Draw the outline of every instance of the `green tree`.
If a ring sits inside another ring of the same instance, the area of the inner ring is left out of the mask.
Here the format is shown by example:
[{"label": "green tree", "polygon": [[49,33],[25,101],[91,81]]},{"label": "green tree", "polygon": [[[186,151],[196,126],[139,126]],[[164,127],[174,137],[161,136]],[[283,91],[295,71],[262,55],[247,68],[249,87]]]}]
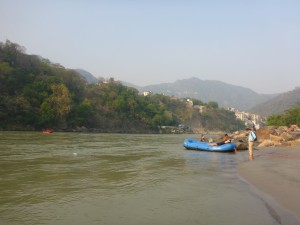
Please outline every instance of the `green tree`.
[{"label": "green tree", "polygon": [[296,125],[300,126],[300,104],[297,104],[296,106],[288,110],[284,113],[279,115],[273,115],[269,117],[266,124],[270,126],[289,126],[293,124],[298,124]]},{"label": "green tree", "polygon": [[93,106],[90,101],[89,99],[85,98],[83,102],[75,109],[70,120],[72,124],[72,125],[79,126],[84,126],[91,127],[95,126],[94,121],[94,111]]},{"label": "green tree", "polygon": [[[61,121],[65,121],[65,119],[70,110],[70,106],[71,100],[67,88],[62,84],[55,84],[48,86],[50,89],[49,93],[41,91],[34,97],[33,97],[32,101],[38,101],[42,100],[39,110],[40,115],[38,120],[38,124],[37,124],[39,128],[57,126]],[[28,87],[26,90],[26,95],[31,96],[35,93],[35,90]],[[32,86],[38,88],[40,83],[36,83],[38,86]]]},{"label": "green tree", "polygon": [[211,101],[207,103],[207,106],[214,109],[218,109],[218,103],[213,101]]},{"label": "green tree", "polygon": [[56,118],[61,121],[64,122],[66,118],[71,109],[71,98],[68,90],[64,84],[56,84],[51,86],[52,92],[52,93],[46,100],[46,102],[53,110]]},{"label": "green tree", "polygon": [[46,101],[42,103],[40,107],[40,114],[38,122],[38,124],[37,124],[39,128],[52,127],[54,124],[55,126],[55,113],[54,109],[51,106],[48,101]]}]

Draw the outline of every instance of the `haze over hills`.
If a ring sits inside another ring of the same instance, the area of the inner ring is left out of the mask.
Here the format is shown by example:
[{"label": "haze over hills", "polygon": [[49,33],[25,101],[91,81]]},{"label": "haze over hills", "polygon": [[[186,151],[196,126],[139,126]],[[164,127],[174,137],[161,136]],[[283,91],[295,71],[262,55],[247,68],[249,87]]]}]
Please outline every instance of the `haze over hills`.
[{"label": "haze over hills", "polygon": [[[203,80],[193,77],[189,79],[178,80],[172,83],[165,83],[154,85],[150,85],[141,87],[124,81],[120,81],[123,85],[136,88],[141,92],[150,91],[153,93],[161,93],[170,96],[174,96],[180,98],[195,98],[205,102],[214,101],[218,103],[220,107],[226,108],[231,107],[235,108],[241,111],[247,111],[266,116],[281,113],[300,102],[300,88],[296,89],[292,91],[280,94],[259,94],[248,88],[238,86],[215,80]],[[105,78],[98,78],[91,79],[92,74],[83,70],[77,71],[84,77],[88,76],[84,79],[94,82]]]},{"label": "haze over hills", "polygon": [[[59,63],[53,63],[45,58],[25,54],[18,44],[7,41],[4,43],[0,43],[1,97],[1,114],[2,121],[0,129],[9,130],[35,130],[50,127],[65,131],[78,130],[82,131],[86,129],[101,132],[139,132],[158,132],[158,126],[177,126],[182,123],[187,128],[198,128],[210,130],[234,130],[245,127],[243,123],[236,118],[233,113],[220,107],[234,107],[239,110],[243,109],[240,103],[246,101],[248,108],[252,104],[272,97],[269,95],[260,95],[247,88],[237,86],[218,81],[204,80],[193,78],[178,80],[172,83],[167,83],[131,88],[129,82],[123,85],[112,77],[108,79],[96,78],[89,72],[82,70],[67,69]],[[202,107],[193,107],[185,102],[185,98],[195,98],[194,102]],[[146,97],[142,96],[142,91],[150,91],[154,93],[163,93],[158,95],[154,94]],[[297,90],[290,96],[299,97]],[[290,99],[285,99],[284,102],[290,102]],[[86,85],[90,83],[97,83],[94,85]]]},{"label": "haze over hills", "polygon": [[84,79],[89,83],[97,83],[99,79],[98,79],[92,74],[85,70],[81,69],[75,69],[76,72]]},{"label": "haze over hills", "polygon": [[273,115],[280,114],[284,113],[287,110],[291,108],[297,104],[300,103],[300,87],[298,87],[293,90],[282,94],[281,94],[270,100],[261,104],[259,104],[250,109],[249,111],[260,115],[267,116]]},{"label": "haze over hills", "polygon": [[178,80],[172,83],[164,83],[155,85],[151,85],[137,88],[140,91],[150,91],[154,93],[162,93],[166,95],[173,96],[181,98],[195,98],[200,100],[204,102],[214,101],[218,103],[220,107],[229,108],[227,107],[232,107],[236,108],[241,111],[246,111],[251,108],[258,104],[265,102],[275,97],[277,94],[259,94],[251,90],[251,89],[225,83],[220,81],[210,80],[202,80],[198,78],[194,78]]}]

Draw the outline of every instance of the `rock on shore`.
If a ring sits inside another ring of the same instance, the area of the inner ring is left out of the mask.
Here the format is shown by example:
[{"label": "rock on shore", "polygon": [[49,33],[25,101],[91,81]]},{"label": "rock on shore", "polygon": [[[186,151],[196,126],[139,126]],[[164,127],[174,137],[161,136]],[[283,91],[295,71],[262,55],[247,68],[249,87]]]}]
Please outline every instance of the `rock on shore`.
[{"label": "rock on shore", "polygon": [[[292,127],[280,126],[268,126],[258,129],[256,132],[258,140],[259,141],[255,142],[255,147],[259,147],[282,146],[286,147],[291,146],[300,146],[300,129],[295,125],[290,126]],[[247,142],[248,138],[248,134],[246,131],[242,130],[243,131],[238,131],[232,134],[232,138],[237,144],[237,149],[240,150],[247,150],[248,148],[248,144]]]}]

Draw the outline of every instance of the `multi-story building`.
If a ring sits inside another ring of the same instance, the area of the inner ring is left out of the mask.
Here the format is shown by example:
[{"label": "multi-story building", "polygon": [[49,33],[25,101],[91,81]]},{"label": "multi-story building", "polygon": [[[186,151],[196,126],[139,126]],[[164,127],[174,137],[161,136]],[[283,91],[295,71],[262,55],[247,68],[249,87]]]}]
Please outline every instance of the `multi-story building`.
[{"label": "multi-story building", "polygon": [[228,108],[228,110],[234,112],[236,117],[244,122],[246,126],[253,126],[253,125],[258,129],[263,126],[266,122],[267,118],[260,115],[247,112],[241,111],[243,112],[241,112],[234,108]]}]

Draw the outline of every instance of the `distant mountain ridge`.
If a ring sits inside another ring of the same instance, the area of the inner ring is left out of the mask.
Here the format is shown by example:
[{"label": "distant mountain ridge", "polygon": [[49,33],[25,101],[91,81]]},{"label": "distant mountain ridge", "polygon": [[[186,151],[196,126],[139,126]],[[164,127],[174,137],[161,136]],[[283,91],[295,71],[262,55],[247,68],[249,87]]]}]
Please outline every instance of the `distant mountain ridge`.
[{"label": "distant mountain ridge", "polygon": [[249,111],[260,115],[267,116],[273,115],[280,114],[284,113],[287,110],[295,106],[299,103],[300,103],[300,87],[298,87],[293,90],[282,94],[281,94],[270,100],[261,104],[259,104],[250,109]]},{"label": "distant mountain ridge", "polygon": [[81,69],[75,69],[76,72],[84,79],[89,83],[97,83],[98,81],[98,79],[92,74],[85,70]]},{"label": "distant mountain ridge", "polygon": [[238,86],[219,81],[213,80],[202,80],[198,78],[192,77],[193,78],[178,80],[172,83],[164,83],[156,85],[151,85],[138,88],[141,91],[151,91],[154,93],[162,93],[171,96],[182,98],[186,97],[199,99],[204,102],[214,101],[218,103],[222,107],[226,108],[231,107],[246,111],[251,108],[258,104],[265,102],[275,97],[277,94],[259,94],[251,90],[251,89]]},{"label": "distant mountain ridge", "polygon": [[[135,88],[141,92],[150,91],[153,93],[161,93],[170,96],[174,96],[180,98],[193,98],[198,99],[204,102],[214,101],[218,103],[220,107],[226,108],[231,107],[235,108],[241,111],[247,111],[256,113],[262,115],[270,115],[269,112],[276,112],[272,109],[280,107],[278,106],[272,106],[272,101],[276,96],[280,96],[285,94],[259,94],[248,88],[238,86],[215,80],[202,80],[198,78],[192,77],[193,78],[178,80],[172,83],[163,83],[154,85],[150,85],[141,87],[124,81],[120,81],[123,85]],[[81,69],[75,69],[88,83],[96,83],[100,79],[98,79],[90,73]],[[267,110],[263,107],[270,105]],[[282,106],[287,104],[279,104]],[[279,109],[276,111],[281,112]]]}]

